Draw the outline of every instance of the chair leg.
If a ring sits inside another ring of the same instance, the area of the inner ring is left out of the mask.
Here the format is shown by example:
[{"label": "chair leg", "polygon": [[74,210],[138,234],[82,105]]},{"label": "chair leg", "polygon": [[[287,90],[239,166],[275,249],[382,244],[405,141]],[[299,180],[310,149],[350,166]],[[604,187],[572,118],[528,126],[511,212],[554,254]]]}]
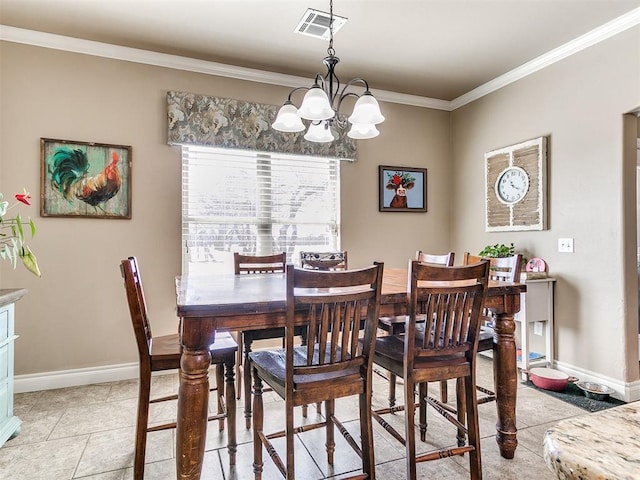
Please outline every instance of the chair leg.
[{"label": "chair leg", "polygon": [[[461,424],[466,425],[467,411],[467,406],[465,388],[465,383],[463,378],[458,378],[456,381],[456,385],[457,419]],[[465,431],[459,428],[457,435],[457,443],[460,448],[466,444],[466,435]],[[476,395],[474,391],[473,396],[475,397]]]},{"label": "chair leg", "polygon": [[[215,366],[216,383],[217,409],[217,415],[225,414],[225,400],[224,365],[220,363]],[[224,431],[224,427],[225,419],[223,418],[218,419],[219,425],[219,432]]]},{"label": "chair leg", "polygon": [[466,412],[466,422],[468,433],[468,444],[474,446],[474,450],[469,452],[469,464],[471,476],[471,480],[482,480],[480,441],[477,397],[475,391],[475,376],[473,372],[471,376],[463,379],[464,385]]},{"label": "chair leg", "polygon": [[[225,401],[227,428],[227,446],[229,454],[229,462],[231,466],[236,464],[237,443],[236,432],[236,404],[235,381],[234,375],[235,361],[232,359],[225,363],[226,380],[225,389]],[[220,384],[219,390],[223,386]]]},{"label": "chair leg", "polygon": [[446,380],[442,380],[441,382],[440,380],[440,392],[441,402],[443,403],[447,403],[448,401],[448,385]]},{"label": "chair leg", "polygon": [[254,380],[253,399],[254,412],[253,439],[254,457],[253,468],[255,480],[261,480],[262,477],[263,465],[262,451],[263,447],[262,441],[260,436],[263,432],[263,414],[262,381],[254,369],[253,376]]},{"label": "chair leg", "polygon": [[236,355],[235,374],[236,382],[236,400],[240,400],[243,391],[242,386],[243,377],[242,373],[243,369],[243,342],[242,340],[243,336],[242,332],[232,332],[232,335],[238,346],[238,349]]},{"label": "chair leg", "polygon": [[360,419],[362,460],[363,464],[363,473],[367,475],[369,480],[375,480],[375,466],[373,442],[373,432],[371,410],[372,412],[371,395],[371,386],[369,385],[365,392],[359,395],[359,406],[360,410],[359,415]]},{"label": "chair leg", "polygon": [[395,406],[396,402],[396,375],[394,374],[389,373],[389,394],[388,399],[389,403],[389,407],[392,408]]},{"label": "chair leg", "polygon": [[405,447],[406,453],[406,470],[408,480],[416,480],[415,441],[415,414],[414,391],[414,383],[412,379],[405,378],[404,387],[404,397],[405,429],[405,439],[406,443]]},{"label": "chair leg", "polygon": [[288,397],[285,401],[285,407],[286,425],[285,429],[286,441],[286,480],[295,480],[295,461],[294,442],[295,436],[294,423],[293,400]]},{"label": "chair leg", "polygon": [[326,425],[326,443],[327,461],[329,465],[333,465],[334,461],[335,445],[335,425],[333,419],[335,412],[335,400],[326,400],[325,403]]},{"label": "chair leg", "polygon": [[249,354],[251,353],[252,343],[252,339],[247,339],[243,332],[244,354],[243,366],[244,364],[243,373],[245,397],[244,401],[245,409],[244,415],[245,417],[245,426],[247,430],[251,428],[252,408],[252,403],[251,399],[252,395],[251,386],[251,373],[249,365]]},{"label": "chair leg", "polygon": [[151,376],[151,372],[140,372],[139,386],[138,411],[137,419],[134,464],[134,480],[143,480],[144,476],[146,444],[148,424]]},{"label": "chair leg", "polygon": [[419,425],[420,438],[422,442],[426,442],[427,420],[427,404],[426,399],[428,386],[428,382],[423,382],[418,385],[418,389],[419,393],[418,397],[419,409]]}]

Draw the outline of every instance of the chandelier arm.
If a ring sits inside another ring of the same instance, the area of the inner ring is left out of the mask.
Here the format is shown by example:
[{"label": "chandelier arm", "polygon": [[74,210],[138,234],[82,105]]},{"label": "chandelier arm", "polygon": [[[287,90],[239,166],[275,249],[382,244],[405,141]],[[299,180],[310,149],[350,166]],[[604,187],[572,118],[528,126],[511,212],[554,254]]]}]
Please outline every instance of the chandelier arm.
[{"label": "chandelier arm", "polygon": [[326,88],[325,83],[326,85],[326,80],[324,76],[321,75],[323,74],[317,73],[316,74],[313,87],[314,86],[318,86],[324,90],[325,90],[326,93]]},{"label": "chandelier arm", "polygon": [[311,88],[309,87],[297,87],[292,90],[289,93],[286,104],[287,103],[293,103],[292,101],[292,97],[295,92],[302,90],[307,90],[307,91]]},{"label": "chandelier arm", "polygon": [[344,90],[347,88],[348,84],[343,88],[343,90],[339,98],[338,103],[335,109],[336,113],[336,117],[338,117],[338,113],[340,109],[342,103],[345,98],[352,96],[358,98],[361,96],[353,92],[349,92],[345,93]]},{"label": "chandelier arm", "polygon": [[343,89],[343,93],[347,87],[355,84],[359,82],[363,83],[365,88],[365,92],[362,93],[370,93],[369,88],[368,82],[364,79],[359,77],[357,77],[348,81],[345,85]]}]

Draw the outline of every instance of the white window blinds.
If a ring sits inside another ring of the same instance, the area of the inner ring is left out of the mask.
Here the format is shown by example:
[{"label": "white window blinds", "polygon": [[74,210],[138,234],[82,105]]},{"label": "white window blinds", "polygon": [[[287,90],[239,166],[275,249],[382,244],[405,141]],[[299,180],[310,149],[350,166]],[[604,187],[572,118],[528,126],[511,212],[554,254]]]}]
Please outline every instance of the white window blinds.
[{"label": "white window blinds", "polygon": [[233,273],[233,252],[262,255],[286,251],[288,262],[298,263],[300,250],[334,251],[339,249],[339,161],[334,159],[303,156],[264,154],[245,151],[193,146],[182,146],[182,214],[183,274]]}]

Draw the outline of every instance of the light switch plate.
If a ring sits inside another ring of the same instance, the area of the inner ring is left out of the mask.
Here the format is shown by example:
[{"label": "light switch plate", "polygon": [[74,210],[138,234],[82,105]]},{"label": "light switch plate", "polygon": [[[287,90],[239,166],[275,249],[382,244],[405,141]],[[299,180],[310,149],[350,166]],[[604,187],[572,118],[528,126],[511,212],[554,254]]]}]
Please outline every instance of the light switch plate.
[{"label": "light switch plate", "polygon": [[574,251],[574,247],[573,238],[559,238],[558,241],[558,252],[565,253],[573,253]]},{"label": "light switch plate", "polygon": [[543,334],[543,322],[539,321],[535,321],[537,322],[534,322],[534,334],[540,336],[544,335]]}]

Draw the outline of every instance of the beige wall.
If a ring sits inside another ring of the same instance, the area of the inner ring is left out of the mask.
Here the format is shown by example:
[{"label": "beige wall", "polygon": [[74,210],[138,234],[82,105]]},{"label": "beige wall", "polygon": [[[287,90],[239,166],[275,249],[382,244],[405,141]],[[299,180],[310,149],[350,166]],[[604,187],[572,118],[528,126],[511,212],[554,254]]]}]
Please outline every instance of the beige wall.
[{"label": "beige wall", "polygon": [[[557,277],[555,309],[556,321],[555,337],[557,357],[561,365],[577,372],[594,372],[605,378],[629,382],[638,380],[638,329],[635,275],[629,276],[629,268],[635,269],[635,213],[629,219],[629,211],[635,207],[634,158],[624,146],[635,142],[635,136],[623,127],[623,114],[640,106],[640,29],[635,27],[453,112],[452,117],[452,138],[455,185],[452,200],[452,246],[456,251],[477,250],[487,244],[513,242],[518,249],[547,260],[552,275]],[[485,233],[484,224],[483,153],[494,149],[536,137],[549,135],[548,185],[550,212],[550,230],[537,232]],[[575,254],[557,253],[558,237],[574,237]]]},{"label": "beige wall", "polygon": [[[513,241],[520,251],[546,259],[558,280],[556,290],[556,349],[561,366],[622,382],[638,381],[638,332],[635,263],[635,182],[629,180],[636,160],[629,155],[633,126],[622,114],[640,106],[639,27],[633,28],[451,113],[388,103],[381,104],[387,118],[377,139],[360,142],[358,162],[342,164],[342,240],[354,267],[379,259],[389,266],[402,266],[417,248],[439,251],[479,251],[485,244]],[[39,280],[20,269],[12,271],[0,261],[0,288],[28,287],[30,294],[17,305],[16,373],[20,375],[117,365],[137,360],[118,264],[126,255],[138,255],[144,273],[146,294],[157,335],[175,331],[173,276],[180,273],[180,173],[179,148],[165,145],[165,91],[181,90],[279,105],[289,89],[4,42],[0,42],[0,192],[14,192],[26,186],[38,197],[40,176],[39,143],[40,137],[133,145],[133,219],[119,220],[38,218],[38,201],[33,210],[39,233],[32,243],[44,274]],[[540,232],[484,233],[483,152],[542,135],[549,135],[549,176],[550,230]],[[428,213],[378,213],[377,178],[379,164],[428,167]],[[557,254],[558,237],[574,237],[575,254]]]},{"label": "beige wall", "polygon": [[[118,265],[128,255],[139,256],[151,315],[156,335],[174,332],[177,325],[173,280],[180,270],[180,148],[166,146],[166,119],[165,96],[168,90],[187,91],[279,105],[290,89],[4,42],[0,42],[0,123],[0,192],[13,192],[28,187],[37,199],[39,193],[40,165],[39,138],[47,138],[131,145],[133,149],[133,218],[129,220],[38,218],[39,203],[36,199],[32,214],[36,217],[38,233],[32,244],[44,276],[39,280],[20,269],[12,271],[0,261],[0,288],[26,287],[30,294],[17,305],[16,375],[115,365],[137,361],[137,357]],[[342,164],[342,199],[343,247],[349,250],[350,264],[363,265],[375,260],[385,261],[388,266],[404,266],[407,258],[418,248],[446,251],[449,245],[450,180],[449,113],[421,108],[381,103],[386,120],[377,139],[360,142],[358,162]],[[378,213],[377,168],[379,164],[428,167],[428,213]]]}]

